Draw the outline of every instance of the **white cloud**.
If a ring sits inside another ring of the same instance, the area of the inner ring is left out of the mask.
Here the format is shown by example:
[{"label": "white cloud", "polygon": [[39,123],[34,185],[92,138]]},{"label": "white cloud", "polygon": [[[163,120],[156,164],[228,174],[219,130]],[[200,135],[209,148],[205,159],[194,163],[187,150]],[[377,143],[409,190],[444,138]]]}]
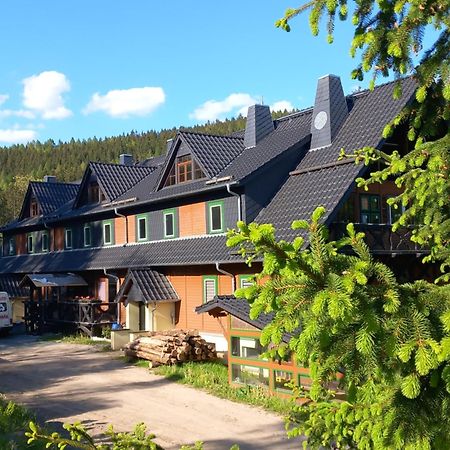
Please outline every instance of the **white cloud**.
[{"label": "white cloud", "polygon": [[25,143],[37,139],[37,134],[35,130],[27,129],[0,129],[0,142],[8,144]]},{"label": "white cloud", "polygon": [[193,111],[189,116],[191,119],[195,119],[201,121],[211,121],[222,118],[226,115],[236,115],[241,114],[246,116],[248,107],[253,104],[258,103],[257,99],[246,93],[233,93],[221,101],[213,100],[208,100]]},{"label": "white cloud", "polygon": [[285,110],[290,111],[294,109],[294,107],[290,101],[285,100],[281,100],[274,103],[270,106],[271,111],[283,111]]},{"label": "white cloud", "polygon": [[125,118],[131,116],[144,116],[151,113],[165,102],[165,94],[163,88],[159,87],[143,87],[141,88],[133,88],[122,90],[112,90],[103,95],[95,93],[86,107],[83,112],[87,114],[98,111],[102,111],[112,117],[121,118]]},{"label": "white cloud", "polygon": [[73,114],[64,104],[63,94],[70,91],[70,83],[66,76],[62,73],[54,71],[46,71],[36,75],[34,75],[23,80],[24,89],[23,92],[23,103],[25,107],[37,112],[41,115],[43,119],[65,119]]},{"label": "white cloud", "polygon": [[0,118],[17,117],[29,119],[34,119],[36,114],[29,110],[14,110],[6,109],[4,110],[0,110]]},{"label": "white cloud", "polygon": [[0,94],[0,105],[1,105],[6,102],[9,99],[9,95],[7,94]]}]

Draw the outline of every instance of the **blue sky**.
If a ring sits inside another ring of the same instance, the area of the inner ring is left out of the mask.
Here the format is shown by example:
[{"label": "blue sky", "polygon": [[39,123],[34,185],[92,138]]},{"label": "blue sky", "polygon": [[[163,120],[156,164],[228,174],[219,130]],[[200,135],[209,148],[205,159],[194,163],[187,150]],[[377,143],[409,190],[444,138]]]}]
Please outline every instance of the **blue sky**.
[{"label": "blue sky", "polygon": [[150,0],[119,1],[115,0],[14,0],[0,4],[2,64],[0,76],[0,146],[35,139],[67,140],[116,135],[134,130],[141,131],[193,124],[235,115],[252,103],[262,101],[277,108],[290,105],[302,109],[313,104],[317,78],[328,73],[340,75],[345,90],[348,94],[358,83],[350,79],[350,72],[357,62],[351,59],[348,52],[352,31],[350,23],[338,23],[334,45],[327,44],[325,31],[317,38],[311,37],[306,16],[295,20],[291,34],[277,29],[273,25],[288,6],[297,6],[296,0],[250,0],[215,2],[210,0],[158,2]]}]

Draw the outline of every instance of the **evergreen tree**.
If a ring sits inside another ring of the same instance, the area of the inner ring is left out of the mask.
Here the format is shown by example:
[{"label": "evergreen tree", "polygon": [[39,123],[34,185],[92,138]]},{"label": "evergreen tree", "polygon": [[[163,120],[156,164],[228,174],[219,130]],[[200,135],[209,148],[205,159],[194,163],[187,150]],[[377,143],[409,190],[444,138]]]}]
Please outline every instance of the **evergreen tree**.
[{"label": "evergreen tree", "polygon": [[[292,242],[276,241],[274,226],[238,223],[238,230],[229,231],[227,246],[238,246],[249,264],[257,258],[263,258],[263,268],[256,278],[264,282],[236,291],[237,296],[247,298],[251,303],[251,319],[262,313],[274,313],[273,321],[261,332],[261,343],[268,346],[271,357],[284,358],[294,351],[296,362],[310,368],[312,389],[301,393],[305,398],[303,404],[295,407],[290,418],[290,434],[307,436],[304,446],[313,449],[326,447],[394,450],[399,449],[418,450],[450,448],[450,286],[437,286],[421,280],[406,284],[399,284],[388,267],[373,259],[361,233],[356,233],[352,224],[347,226],[348,236],[337,242],[328,242],[327,230],[321,223],[325,209],[319,206],[313,214],[311,222],[295,221],[291,227],[300,233]],[[345,397],[336,398],[335,380]],[[282,337],[287,334],[291,337],[288,344],[283,343]]]},{"label": "evergreen tree", "polygon": [[[402,206],[407,210],[396,226],[407,223],[425,224],[416,230],[412,240],[431,249],[431,254],[426,260],[442,260],[442,270],[448,273],[441,278],[447,282],[450,278],[450,139],[448,125],[450,117],[450,1],[395,0],[389,1],[360,0],[355,2],[344,0],[313,0],[299,7],[287,10],[283,17],[275,25],[289,32],[292,18],[309,10],[309,21],[313,35],[318,35],[321,19],[326,15],[327,21],[328,40],[332,43],[336,16],[345,21],[350,13],[354,27],[354,36],[350,46],[352,56],[359,55],[360,61],[352,73],[353,78],[362,80],[367,72],[372,74],[371,87],[378,76],[393,76],[397,79],[412,74],[417,82],[417,89],[414,102],[406,107],[384,130],[384,137],[388,138],[397,126],[402,124],[407,127],[409,140],[413,143],[415,149],[406,155],[396,151],[388,155],[375,149],[364,149],[352,155],[359,162],[363,161],[367,164],[381,160],[386,164],[384,169],[374,173],[366,180],[359,180],[359,186],[366,186],[373,182],[381,182],[392,176],[396,177],[396,182],[405,192],[389,202],[396,206]],[[430,47],[425,48],[423,40],[425,32],[430,30],[437,37]],[[398,96],[401,92],[400,80],[393,96]]]}]

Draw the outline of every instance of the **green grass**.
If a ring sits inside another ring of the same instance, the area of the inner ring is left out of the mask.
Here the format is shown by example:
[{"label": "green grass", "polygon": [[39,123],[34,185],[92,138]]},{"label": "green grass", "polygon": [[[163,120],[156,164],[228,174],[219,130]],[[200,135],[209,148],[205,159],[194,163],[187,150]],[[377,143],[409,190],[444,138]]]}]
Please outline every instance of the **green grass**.
[{"label": "green grass", "polygon": [[98,347],[102,351],[111,351],[111,347],[109,343],[104,341],[96,341],[85,335],[81,334],[63,335],[59,333],[54,334],[49,334],[45,335],[40,338],[41,341],[51,341],[69,344],[88,345],[92,345]]},{"label": "green grass", "polygon": [[28,427],[29,422],[36,419],[28,410],[21,406],[7,400],[4,396],[0,394],[0,449],[5,450],[40,450],[45,448],[45,444],[39,443],[34,443],[28,446],[26,442],[27,439],[24,434]]},{"label": "green grass", "polygon": [[230,386],[228,382],[228,368],[221,363],[217,362],[188,362],[181,365],[171,366],[161,366],[152,370],[156,374],[164,376],[169,379],[176,382],[189,385],[206,391],[218,397],[238,402],[261,407],[267,410],[281,414],[286,415],[291,408],[291,401],[271,395],[263,388],[248,386],[237,388]]}]

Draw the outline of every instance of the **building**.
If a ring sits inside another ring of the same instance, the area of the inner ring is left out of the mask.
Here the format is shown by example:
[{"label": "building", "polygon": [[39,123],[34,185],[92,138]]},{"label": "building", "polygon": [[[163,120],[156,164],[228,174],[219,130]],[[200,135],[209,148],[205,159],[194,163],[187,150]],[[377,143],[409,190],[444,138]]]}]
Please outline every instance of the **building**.
[{"label": "building", "polygon": [[[397,213],[387,205],[386,198],[399,193],[392,180],[363,192],[355,187],[355,179],[368,170],[349,159],[337,161],[342,147],[348,152],[367,146],[405,151],[408,145],[405,130],[399,129],[389,141],[381,138],[383,128],[411,99],[416,88],[413,79],[404,79],[402,99],[392,99],[394,83],[383,84],[372,91],[363,91],[345,96],[338,77],[329,75],[319,79],[314,106],[273,121],[268,106],[256,105],[249,108],[245,130],[230,136],[217,136],[180,131],[168,144],[166,155],[135,164],[131,155],[121,154],[120,164],[89,163],[80,183],[60,183],[52,176],[41,182],[30,182],[19,218],[1,229],[3,240],[0,262],[0,289],[29,289],[31,299],[38,303],[69,303],[64,308],[52,311],[47,319],[63,320],[72,302],[109,304],[117,300],[120,306],[114,319],[130,330],[155,330],[175,327],[199,329],[206,338],[216,343],[219,349],[227,349],[228,326],[226,317],[195,313],[195,308],[221,295],[231,295],[237,286],[245,286],[249,275],[258,270],[258,265],[248,268],[236,252],[226,247],[226,229],[235,227],[237,220],[275,223],[279,237],[289,239],[294,236],[289,224],[295,219],[308,219],[316,206],[323,205],[327,211],[326,219],[336,237],[343,230],[342,224],[352,221],[367,234],[372,251],[387,262],[408,260],[414,262],[395,266],[413,270],[416,257],[423,252],[408,240],[409,228],[393,233],[391,227]],[[100,306],[95,311],[111,312],[110,306]]]}]

